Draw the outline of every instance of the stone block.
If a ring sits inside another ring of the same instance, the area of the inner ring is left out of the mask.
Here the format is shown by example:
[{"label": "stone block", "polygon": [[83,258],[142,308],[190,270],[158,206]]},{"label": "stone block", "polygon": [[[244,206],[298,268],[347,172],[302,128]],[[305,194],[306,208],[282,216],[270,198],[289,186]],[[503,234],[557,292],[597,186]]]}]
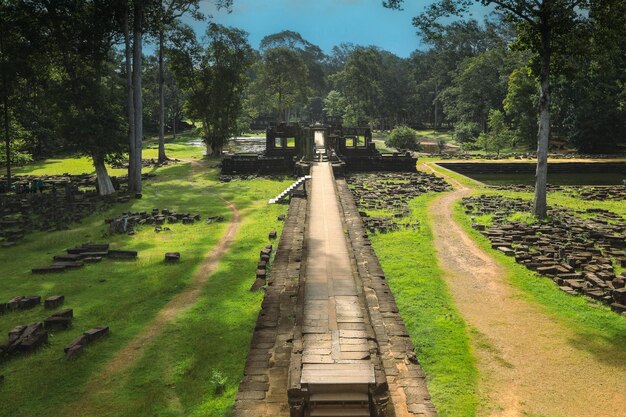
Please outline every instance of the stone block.
[{"label": "stone block", "polygon": [[56,262],[52,265],[55,266],[61,266],[65,268],[63,269],[79,269],[83,267],[84,263],[81,261],[67,261],[65,262]]},{"label": "stone block", "polygon": [[23,310],[33,308],[41,303],[41,297],[39,296],[27,296],[21,298],[18,303],[18,309]]},{"label": "stone block", "polygon": [[36,349],[48,341],[48,332],[41,329],[37,331],[21,337],[18,347],[18,350],[28,352],[32,351]]},{"label": "stone block", "polygon": [[626,288],[620,288],[613,290],[612,295],[613,300],[617,303],[620,304],[626,304]]},{"label": "stone block", "polygon": [[109,332],[109,327],[107,326],[99,326],[94,328],[90,329],[83,333],[83,335],[87,337],[87,339],[90,343],[108,334]]},{"label": "stone block", "polygon": [[56,264],[52,265],[46,266],[35,268],[34,268],[30,271],[34,274],[40,274],[55,273],[64,272],[66,268],[64,265]]},{"label": "stone block", "polygon": [[127,250],[109,250],[108,253],[108,257],[112,259],[136,259],[138,254],[137,251]]},{"label": "stone block", "polygon": [[61,310],[53,314],[53,316],[60,317],[73,317],[73,309],[63,309],[65,310]]},{"label": "stone block", "polygon": [[64,296],[62,295],[59,295],[55,296],[51,296],[45,299],[44,303],[44,307],[48,309],[56,308],[64,303]]},{"label": "stone block", "polygon": [[64,330],[70,327],[72,321],[72,317],[51,316],[44,320],[44,328],[49,330],[52,329],[59,329]]},{"label": "stone block", "polygon": [[64,352],[65,352],[67,357],[68,351],[69,351],[77,347],[78,346],[82,347],[86,346],[89,342],[88,338],[84,335],[80,335],[64,348]]},{"label": "stone block", "polygon": [[167,252],[169,253],[165,253],[165,262],[171,263],[178,262],[180,259],[180,253],[178,252]]}]

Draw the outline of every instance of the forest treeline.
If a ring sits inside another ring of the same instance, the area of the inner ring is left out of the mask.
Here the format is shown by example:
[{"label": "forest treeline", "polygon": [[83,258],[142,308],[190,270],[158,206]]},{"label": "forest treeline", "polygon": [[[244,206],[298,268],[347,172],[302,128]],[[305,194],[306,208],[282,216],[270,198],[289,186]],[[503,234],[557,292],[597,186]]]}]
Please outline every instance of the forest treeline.
[{"label": "forest treeline", "polygon": [[[184,127],[183,119],[200,122],[209,153],[218,156],[229,137],[246,130],[252,120],[262,117],[286,121],[317,121],[325,115],[343,117],[345,125],[365,125],[384,130],[399,126],[452,129],[457,142],[466,147],[488,147],[486,140],[521,149],[536,149],[537,143],[540,62],[531,32],[505,14],[493,14],[487,20],[459,19],[418,26],[425,47],[404,58],[373,46],[339,44],[327,53],[295,32],[285,31],[265,37],[255,50],[243,30],[221,26],[199,12],[199,0],[0,0],[0,87],[4,149],[0,162],[5,165],[62,153],[77,152],[91,157],[103,182],[98,185],[102,193],[112,192],[106,173],[105,161],[129,157],[131,189],[141,192],[140,166],[142,141],[148,133],[160,136],[159,160],[165,160],[164,134]],[[566,30],[567,36],[553,36],[550,70],[551,142],[586,152],[610,152],[626,141],[626,0],[600,0],[587,3],[584,12]],[[182,20],[192,18],[206,21],[206,30],[200,37]],[[230,9],[233,0],[214,0],[218,8]]]}]

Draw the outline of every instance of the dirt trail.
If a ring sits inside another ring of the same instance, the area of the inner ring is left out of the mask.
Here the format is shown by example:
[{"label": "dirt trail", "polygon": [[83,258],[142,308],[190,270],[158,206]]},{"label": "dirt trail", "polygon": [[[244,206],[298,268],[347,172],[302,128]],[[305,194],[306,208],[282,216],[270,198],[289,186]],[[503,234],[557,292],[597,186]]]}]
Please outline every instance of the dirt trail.
[{"label": "dirt trail", "polygon": [[[141,357],[145,350],[163,331],[166,325],[187,309],[192,307],[201,294],[203,287],[218,267],[221,259],[225,254],[233,242],[241,224],[241,214],[234,204],[222,199],[229,208],[232,216],[226,232],[208,254],[194,274],[190,282],[186,288],[172,299],[159,311],[154,319],[110,360],[89,382],[85,389],[85,394],[77,402],[66,408],[68,416],[84,416],[92,405],[91,396],[106,389],[108,383],[127,370]],[[201,161],[189,161],[192,165],[191,176],[198,174],[203,167]]]},{"label": "dirt trail", "polygon": [[581,335],[550,315],[541,307],[520,297],[520,292],[511,286],[507,280],[505,270],[488,254],[479,247],[453,219],[453,205],[457,201],[472,191],[448,177],[456,189],[434,200],[429,209],[439,261],[456,305],[469,326],[481,376],[480,393],[487,403],[479,415],[505,417],[564,417],[626,417],[626,364],[622,358],[600,357],[597,353],[580,347]]}]

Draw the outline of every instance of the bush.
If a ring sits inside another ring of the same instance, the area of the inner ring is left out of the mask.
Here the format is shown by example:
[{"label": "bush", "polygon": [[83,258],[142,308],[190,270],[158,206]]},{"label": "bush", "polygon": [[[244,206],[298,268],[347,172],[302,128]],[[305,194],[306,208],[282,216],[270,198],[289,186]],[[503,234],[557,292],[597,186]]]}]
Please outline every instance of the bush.
[{"label": "bush", "polygon": [[[25,150],[26,146],[25,142],[20,139],[15,139],[11,141],[10,147],[11,161],[12,166],[17,166],[24,165],[32,161],[32,156]],[[0,166],[6,166],[6,146],[3,141],[0,145]]]},{"label": "bush", "polygon": [[477,123],[473,122],[460,122],[455,125],[453,135],[457,143],[458,143],[464,146],[468,144],[473,144],[476,140],[480,133],[480,129]]},{"label": "bush", "polygon": [[417,136],[416,132],[412,129],[406,126],[398,126],[392,130],[388,137],[385,141],[385,145],[388,147],[394,148],[400,151],[408,150],[413,151],[419,151],[421,147],[417,140]]}]

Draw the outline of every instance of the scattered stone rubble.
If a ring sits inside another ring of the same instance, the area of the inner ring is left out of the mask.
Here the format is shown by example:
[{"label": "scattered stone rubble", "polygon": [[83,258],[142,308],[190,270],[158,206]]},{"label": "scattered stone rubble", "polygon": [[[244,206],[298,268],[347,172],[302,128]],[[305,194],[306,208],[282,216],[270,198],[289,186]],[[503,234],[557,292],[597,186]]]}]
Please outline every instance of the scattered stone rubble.
[{"label": "scattered stone rubble", "polygon": [[[163,209],[153,208],[151,212],[125,212],[113,218],[107,218],[104,223],[109,225],[109,232],[112,234],[134,234],[140,225],[156,225],[155,232],[160,232],[167,229],[160,227],[166,223],[171,224],[182,222],[182,224],[192,224],[201,219],[201,214],[181,213],[168,209]],[[211,218],[216,220],[217,217]]]},{"label": "scattered stone rubble", "polygon": [[42,274],[59,272],[63,272],[69,269],[76,269],[81,268],[88,263],[95,263],[100,262],[103,258],[107,258],[117,260],[131,260],[137,258],[138,254],[137,251],[129,250],[117,250],[109,249],[110,243],[85,243],[72,248],[68,248],[64,254],[55,255],[53,258],[54,264],[31,269],[33,274]]},{"label": "scattered stone rubble", "polygon": [[[445,153],[441,155],[437,157],[446,160],[501,160],[505,159],[530,160],[537,160],[537,154],[532,152],[526,153],[511,153],[489,154],[450,153]],[[549,159],[556,160],[585,159],[616,159],[624,155],[604,154],[584,154],[574,153],[562,154],[552,153],[548,155]]]},{"label": "scattered stone rubble", "polygon": [[[142,168],[152,168],[157,167],[166,166],[180,162],[180,159],[168,159],[160,163],[159,163],[158,159],[150,158],[152,159],[142,159]],[[112,163],[112,167],[120,169],[129,169],[129,161],[129,160]]]},{"label": "scattered stone rubble", "polygon": [[109,326],[99,326],[86,331],[81,335],[64,348],[64,351],[67,359],[72,359],[74,358],[83,351],[85,347],[109,333]]},{"label": "scattered stone rubble", "polygon": [[273,246],[269,243],[265,248],[260,251],[259,261],[257,265],[255,280],[251,288],[251,291],[259,290],[265,286],[267,278],[271,255],[273,250]]},{"label": "scattered stone rubble", "polygon": [[[407,207],[411,199],[428,192],[441,192],[449,190],[450,186],[442,179],[433,174],[418,172],[408,173],[381,172],[369,174],[365,173],[351,174],[345,178],[354,197],[365,227],[371,233],[384,233],[404,229],[416,229],[420,227],[418,221],[402,221],[410,216],[411,210]],[[392,216],[369,216],[368,211],[372,210],[384,210],[390,212]]]},{"label": "scattered stone rubble", "polygon": [[248,174],[234,175],[236,174],[228,175],[222,174],[219,178],[221,182],[228,182],[240,180],[244,181],[248,180],[261,179],[276,181],[292,180],[293,176],[279,175],[268,175],[252,174]]},{"label": "scattered stone rubble", "polygon": [[489,227],[476,223],[472,225],[491,241],[492,247],[509,256],[513,256],[517,262],[542,275],[552,278],[563,291],[573,295],[582,293],[592,298],[610,305],[615,312],[626,315],[626,271],[616,276],[614,265],[626,266],[626,221],[620,216],[606,210],[598,209],[590,209],[579,213],[561,207],[548,209],[549,221],[540,223],[512,222],[507,219],[515,212],[531,213],[531,203],[525,200],[483,195],[463,199],[462,203],[466,212],[472,216],[492,215],[493,226]]},{"label": "scattered stone rubble", "polygon": [[[73,316],[73,310],[67,309],[53,314],[42,322],[37,322],[30,325],[20,325],[13,328],[8,334],[8,338],[4,343],[0,344],[0,359],[7,356],[22,352],[30,352],[40,347],[48,341],[48,330],[64,330],[70,327]],[[33,300],[33,306],[40,304],[41,297],[37,296],[33,297],[17,297],[5,305],[14,305],[16,299],[25,300]],[[49,297],[47,301],[54,297],[55,300],[64,299],[62,295],[61,296]]]},{"label": "scattered stone rubble", "polygon": [[[548,192],[562,192],[576,198],[584,200],[602,201],[619,200],[626,200],[626,186],[622,185],[600,186],[562,186],[552,185],[548,184]],[[534,186],[519,184],[517,185],[491,186],[490,188],[499,190],[519,192],[534,192]]]},{"label": "scattered stone rubble", "polygon": [[[130,201],[131,195],[127,193],[127,177],[112,177],[112,182],[118,193],[112,196],[100,197],[96,190],[96,176],[88,174],[74,175],[65,174],[54,176],[23,176],[13,177],[13,183],[22,188],[35,181],[41,181],[43,189],[37,193],[0,194],[0,247],[12,246],[30,232],[35,231],[44,231],[65,230],[73,223],[78,222],[98,210],[103,211],[107,210],[117,203],[124,203]],[[155,174],[144,174],[146,180]],[[0,177],[0,182],[6,180]]]},{"label": "scattered stone rubble", "polygon": [[576,197],[585,200],[606,201],[611,200],[626,200],[626,185],[616,185],[612,186],[593,186],[571,187],[566,187],[566,192],[574,197]]}]

